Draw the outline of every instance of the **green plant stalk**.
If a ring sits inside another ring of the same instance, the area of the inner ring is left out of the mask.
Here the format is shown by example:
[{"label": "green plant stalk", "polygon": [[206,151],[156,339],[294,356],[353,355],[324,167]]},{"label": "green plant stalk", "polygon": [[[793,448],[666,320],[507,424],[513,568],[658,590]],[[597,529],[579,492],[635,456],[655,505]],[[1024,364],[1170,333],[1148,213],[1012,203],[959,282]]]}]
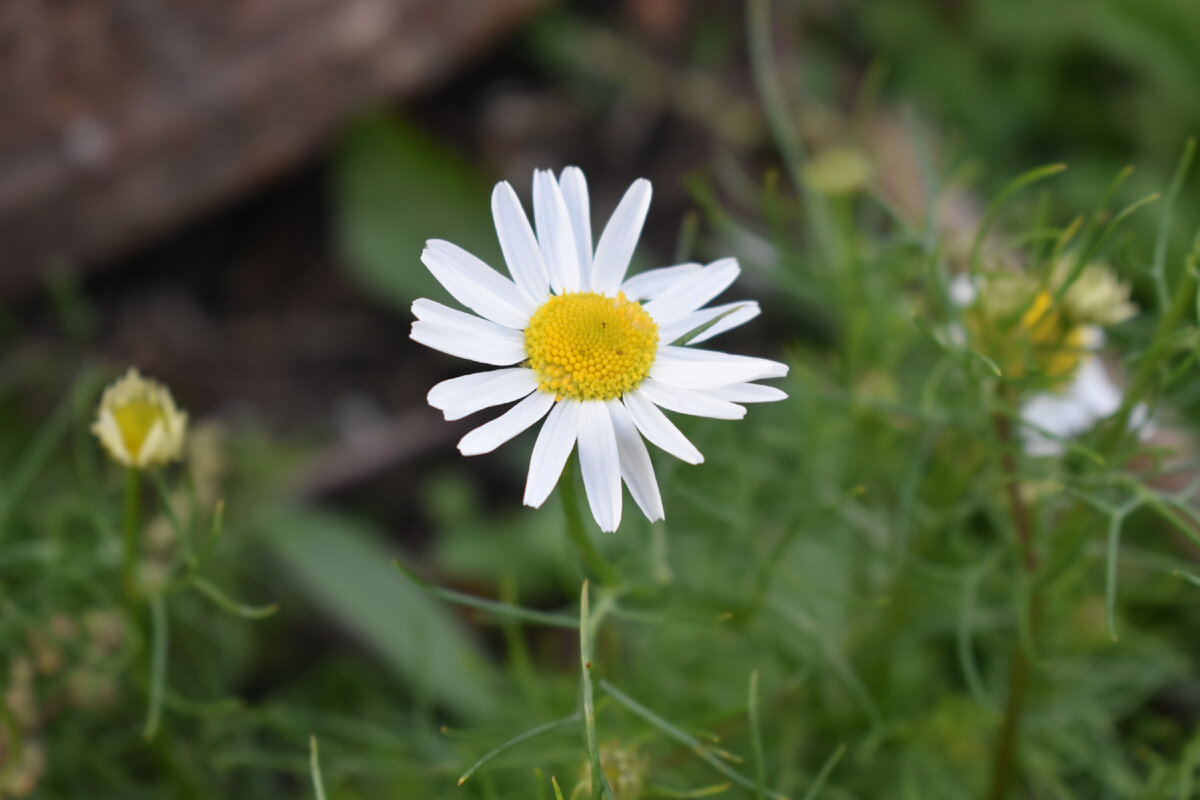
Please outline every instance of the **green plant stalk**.
[{"label": "green plant stalk", "polygon": [[594,689],[592,681],[592,661],[591,646],[592,636],[589,603],[589,584],[585,578],[581,589],[580,632],[580,649],[582,696],[582,711],[584,720],[585,740],[589,757],[591,792],[591,800],[614,800],[613,793],[603,769],[595,720],[594,699]]},{"label": "green plant stalk", "polygon": [[1017,754],[1017,743],[1029,676],[1029,661],[1020,645],[1016,643],[1010,662],[1008,695],[1001,729],[998,736],[994,753],[987,800],[1007,800],[1018,773]]},{"label": "green plant stalk", "polygon": [[[1020,643],[1016,641],[1010,663],[1008,693],[1002,724],[996,741],[987,796],[988,800],[1007,800],[1019,771],[1017,753],[1021,722],[1029,679],[1029,659]],[[1001,448],[1001,465],[1005,478],[1005,490],[1014,530],[1021,556],[1022,570],[1031,575],[1037,571],[1038,561],[1033,542],[1033,528],[1029,511],[1020,493],[1020,484],[1010,420],[1002,411],[993,413],[993,422]],[[1031,628],[1036,631],[1041,606],[1039,590],[1035,582],[1033,590]]]},{"label": "green plant stalk", "polygon": [[1032,523],[1028,510],[1020,493],[1020,482],[1018,476],[1018,467],[1013,450],[1015,444],[1010,421],[1005,413],[998,411],[993,414],[993,422],[996,433],[1001,445],[1001,464],[1005,477],[1005,489],[1007,502],[1021,556],[1022,567],[1028,572],[1032,573],[1037,570],[1038,562],[1034,547]]},{"label": "green plant stalk", "polygon": [[140,542],[139,514],[141,498],[141,471],[134,467],[128,467],[126,473],[122,531],[123,554],[122,569],[122,584],[127,599],[131,606],[139,598],[140,590],[137,572]]},{"label": "green plant stalk", "polygon": [[600,551],[588,535],[584,523],[584,518],[575,480],[577,470],[575,467],[576,457],[572,456],[559,483],[566,524],[567,534],[578,549],[590,569],[603,584],[611,586],[618,584],[620,579],[616,570]]}]

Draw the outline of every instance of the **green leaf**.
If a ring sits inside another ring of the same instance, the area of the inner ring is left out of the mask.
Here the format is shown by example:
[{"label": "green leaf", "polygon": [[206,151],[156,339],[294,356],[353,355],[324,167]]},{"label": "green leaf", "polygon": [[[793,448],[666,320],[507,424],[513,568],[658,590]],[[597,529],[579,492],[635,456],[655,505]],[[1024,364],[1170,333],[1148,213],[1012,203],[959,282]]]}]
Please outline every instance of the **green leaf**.
[{"label": "green leaf", "polygon": [[256,527],[259,535],[301,587],[324,612],[354,634],[418,692],[469,719],[487,715],[495,705],[484,679],[485,668],[482,655],[453,616],[410,581],[404,579],[392,566],[396,551],[386,546],[378,532],[369,525],[329,512],[314,509],[284,508],[265,516]]},{"label": "green leaf", "polygon": [[334,160],[334,193],[338,244],[348,270],[361,287],[381,301],[406,310],[416,297],[445,298],[444,292],[419,259],[427,239],[438,238],[450,240],[500,269],[504,268],[490,215],[490,186],[469,165],[414,126],[394,116],[378,115],[364,118],[350,128],[340,144]]}]

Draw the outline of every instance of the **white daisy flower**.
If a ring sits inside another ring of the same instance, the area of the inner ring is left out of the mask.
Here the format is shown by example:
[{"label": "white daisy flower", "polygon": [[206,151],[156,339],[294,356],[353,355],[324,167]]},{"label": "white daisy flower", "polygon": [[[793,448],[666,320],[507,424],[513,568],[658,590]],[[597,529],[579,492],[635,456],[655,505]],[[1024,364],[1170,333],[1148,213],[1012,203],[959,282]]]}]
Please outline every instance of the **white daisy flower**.
[{"label": "white daisy flower", "polygon": [[784,400],[783,391],[753,381],[785,376],[784,363],[689,347],[757,317],[760,307],[753,301],[705,306],[733,282],[740,271],[735,258],[722,259],[706,266],[688,263],[625,276],[649,207],[651,183],[639,178],[627,191],[593,248],[587,187],[581,170],[568,166],[557,181],[550,171],[535,171],[533,191],[535,233],[511,185],[501,181],[492,192],[492,210],[502,251],[512,281],[453,243],[430,239],[422,255],[423,264],[472,315],[424,298],[414,301],[411,339],[440,351],[500,368],[439,382],[428,394],[428,402],[452,421],[487,408],[519,400],[506,413],[466,434],[457,447],[466,456],[488,453],[546,417],[533,449],[523,503],[538,508],[550,496],[576,443],[589,506],[602,531],[616,531],[622,512],[621,480],[651,522],[665,517],[660,494],[644,439],[688,463],[700,464],[704,457],[665,416],[661,409],[710,418],[741,419],[745,403]]}]

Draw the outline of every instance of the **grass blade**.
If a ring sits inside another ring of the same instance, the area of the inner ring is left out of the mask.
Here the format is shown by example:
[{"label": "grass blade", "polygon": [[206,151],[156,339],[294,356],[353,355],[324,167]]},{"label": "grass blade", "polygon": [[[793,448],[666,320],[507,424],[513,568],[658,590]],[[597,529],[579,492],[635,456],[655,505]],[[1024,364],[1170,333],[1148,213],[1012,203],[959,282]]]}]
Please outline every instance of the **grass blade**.
[{"label": "grass blade", "polygon": [[837,764],[846,752],[846,745],[842,742],[835,750],[827,760],[818,774],[813,784],[801,800],[815,800],[828,778]]},{"label": "grass blade", "polygon": [[670,343],[673,346],[682,346],[687,344],[708,330],[729,315],[741,310],[744,306],[735,306],[688,331]]},{"label": "grass blade", "polygon": [[1190,138],[1187,142],[1169,187],[1164,196],[1164,203],[1151,266],[1151,272],[1156,292],[1157,306],[1160,311],[1165,310],[1170,304],[1170,290],[1167,283],[1166,264],[1168,252],[1169,236],[1175,204],[1180,192],[1196,150],[1196,138]]},{"label": "grass blade", "polygon": [[577,712],[567,717],[536,726],[506,741],[488,752],[468,768],[458,780],[457,785],[461,786],[482,766],[494,757],[519,744],[537,737],[544,733],[579,722],[581,714]]},{"label": "grass blade", "polygon": [[278,610],[278,603],[271,603],[261,606],[252,606],[239,603],[204,578],[196,577],[189,582],[191,586],[199,591],[224,610],[242,618],[255,620],[267,618]]},{"label": "grass blade", "polygon": [[614,800],[611,789],[603,772],[595,723],[594,704],[594,691],[591,674],[592,664],[591,654],[588,586],[588,582],[585,578],[581,592],[580,631],[580,648],[584,727],[591,771],[591,795],[594,800],[599,800],[602,796],[607,800]]},{"label": "grass blade", "polygon": [[315,793],[316,800],[326,800],[319,761],[318,742],[316,735],[310,735],[310,771]]},{"label": "grass blade", "polygon": [[765,796],[765,763],[759,714],[759,672],[755,669],[751,674],[749,682],[748,711],[752,753],[754,760],[756,788],[755,793],[756,800],[762,800]]},{"label": "grass blade", "polygon": [[732,788],[732,783],[727,782],[692,790],[676,790],[665,787],[657,786],[650,787],[649,796],[671,800],[690,800],[722,794]]},{"label": "grass blade", "polygon": [[[751,790],[757,790],[756,783],[730,767],[723,761],[712,754],[699,740],[675,726],[621,691],[604,679],[600,679],[599,685],[606,693],[632,713],[658,729],[666,735],[687,747],[698,757],[714,769],[738,785]],[[766,796],[778,800],[787,800],[786,796],[770,790],[765,790]]]},{"label": "grass blade", "polygon": [[578,629],[579,625],[578,620],[572,616],[528,609],[515,605],[486,599],[438,586],[426,580],[397,558],[392,563],[402,574],[422,589],[445,601],[477,609],[496,616],[512,618],[543,625],[573,629]]},{"label": "grass blade", "polygon": [[979,271],[983,242],[1006,202],[1017,192],[1027,186],[1058,174],[1067,168],[1067,164],[1057,163],[1035,168],[1023,173],[1012,180],[997,194],[988,207],[971,247],[969,262],[969,271],[973,275]]},{"label": "grass blade", "polygon": [[155,594],[148,599],[151,613],[151,633],[152,643],[148,709],[142,736],[147,740],[154,739],[160,726],[163,698],[166,678],[169,638],[168,621],[165,602],[161,594]]},{"label": "grass blade", "polygon": [[1117,588],[1117,581],[1118,553],[1120,538],[1125,516],[1124,514],[1112,514],[1109,520],[1106,548],[1105,593],[1106,621],[1108,632],[1114,642],[1118,640],[1115,621],[1115,612]]}]

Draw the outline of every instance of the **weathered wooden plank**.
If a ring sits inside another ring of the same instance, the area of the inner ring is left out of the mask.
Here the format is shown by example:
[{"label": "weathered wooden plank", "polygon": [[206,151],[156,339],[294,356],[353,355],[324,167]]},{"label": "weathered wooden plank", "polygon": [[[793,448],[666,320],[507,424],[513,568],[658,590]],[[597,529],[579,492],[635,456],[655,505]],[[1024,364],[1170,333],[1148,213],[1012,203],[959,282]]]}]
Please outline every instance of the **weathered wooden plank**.
[{"label": "weathered wooden plank", "polygon": [[39,271],[63,258],[84,267],[110,260],[163,234],[193,216],[251,188],[315,151],[346,116],[370,103],[411,93],[438,81],[509,28],[543,0],[107,0],[5,0],[0,5],[0,291],[35,285]]}]

